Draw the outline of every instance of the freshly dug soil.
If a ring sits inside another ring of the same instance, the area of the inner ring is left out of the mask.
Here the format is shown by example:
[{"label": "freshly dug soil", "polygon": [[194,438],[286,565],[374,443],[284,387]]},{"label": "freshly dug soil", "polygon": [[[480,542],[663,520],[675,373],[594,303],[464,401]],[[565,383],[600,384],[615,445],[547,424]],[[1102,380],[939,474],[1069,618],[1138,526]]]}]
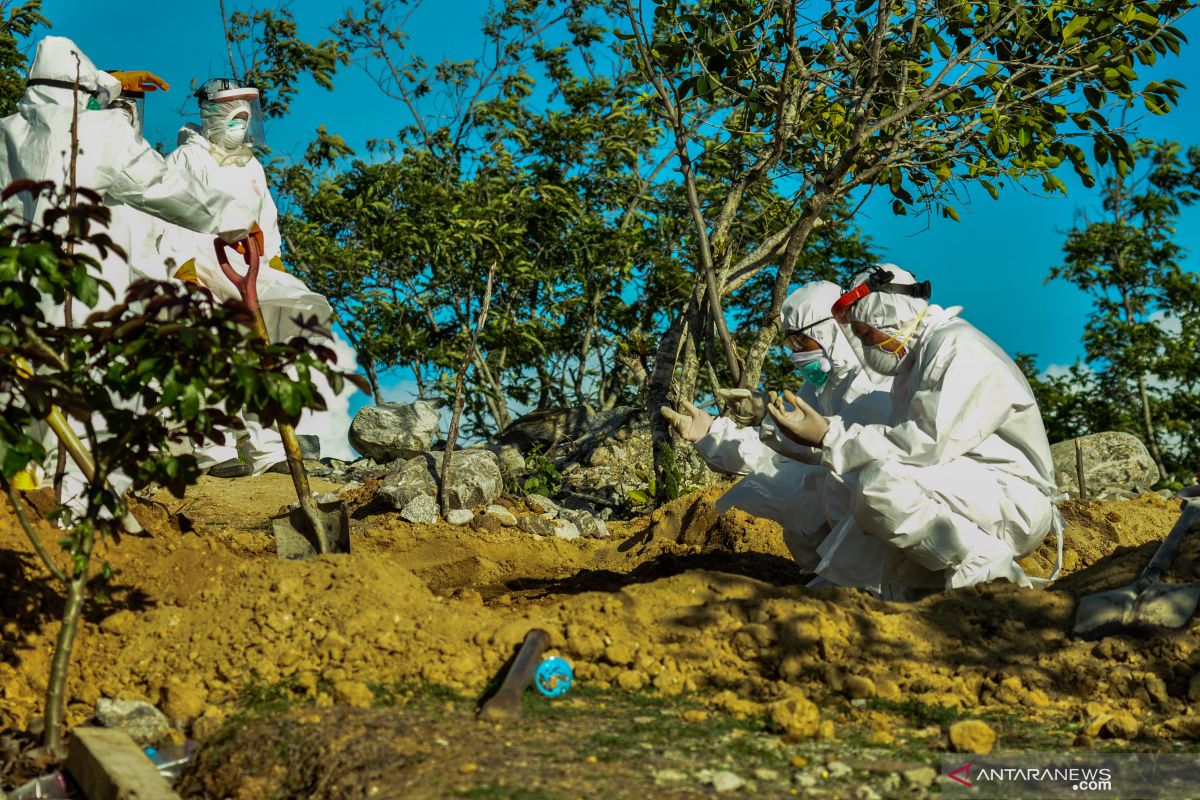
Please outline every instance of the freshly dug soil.
[{"label": "freshly dug soil", "polygon": [[[1177,518],[1177,507],[1154,495],[1128,501],[1068,504],[1064,576],[1049,592],[997,585],[936,594],[914,604],[890,604],[855,590],[809,590],[783,548],[777,526],[734,511],[718,519],[711,508],[721,488],[682,498],[647,518],[613,525],[609,541],[538,538],[509,527],[488,533],[467,527],[411,525],[385,513],[353,522],[353,555],[278,562],[266,518],[289,500],[288,476],[233,480],[204,479],[184,503],[164,495],[137,509],[151,535],[105,545],[100,554],[115,572],[107,602],[93,602],[77,641],[69,689],[68,723],[86,722],[98,697],[142,699],[157,704],[198,739],[212,735],[233,712],[246,686],[290,682],[319,704],[369,705],[377,687],[434,683],[476,697],[533,626],[550,631],[553,652],[572,661],[578,680],[590,686],[652,691],[667,697],[690,692],[703,704],[737,714],[758,714],[799,693],[811,698],[872,698],[965,710],[1018,710],[1030,720],[1059,725],[1133,716],[1133,735],[1187,739],[1200,731],[1200,718],[1192,714],[1200,640],[1195,624],[1175,634],[1081,642],[1069,636],[1077,596],[1130,581]],[[24,727],[39,713],[60,607],[56,591],[7,509],[0,511],[0,565],[7,587],[0,600],[0,726]],[[1169,578],[1200,581],[1200,541],[1187,541]],[[1047,574],[1055,557],[1050,540],[1025,562],[1031,574]],[[52,551],[56,533],[43,523],[39,531]],[[1109,727],[1129,739],[1130,728]]]}]

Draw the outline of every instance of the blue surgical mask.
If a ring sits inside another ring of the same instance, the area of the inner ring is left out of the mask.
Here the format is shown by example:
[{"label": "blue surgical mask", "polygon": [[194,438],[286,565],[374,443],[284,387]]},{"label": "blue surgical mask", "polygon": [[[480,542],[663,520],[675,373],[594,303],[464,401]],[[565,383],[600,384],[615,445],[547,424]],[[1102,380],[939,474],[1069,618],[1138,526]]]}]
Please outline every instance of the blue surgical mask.
[{"label": "blue surgical mask", "polygon": [[822,369],[822,365],[820,360],[816,360],[801,364],[798,370],[804,380],[818,389],[825,384],[829,377],[830,373]]}]

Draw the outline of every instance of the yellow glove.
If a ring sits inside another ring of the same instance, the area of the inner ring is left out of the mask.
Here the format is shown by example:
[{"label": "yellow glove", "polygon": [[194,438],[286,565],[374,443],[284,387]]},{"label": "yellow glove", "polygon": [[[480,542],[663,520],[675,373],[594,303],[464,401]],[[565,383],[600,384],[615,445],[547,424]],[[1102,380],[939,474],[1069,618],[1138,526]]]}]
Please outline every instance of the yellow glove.
[{"label": "yellow glove", "polygon": [[[261,257],[264,250],[264,234],[256,221],[253,224],[247,239],[253,237],[257,244],[257,251]],[[247,256],[245,243],[246,239],[233,244],[233,249],[238,253],[244,256]]]},{"label": "yellow glove", "polygon": [[268,263],[271,268],[283,272],[287,272],[285,266],[280,257],[277,255],[271,258]]},{"label": "yellow glove", "polygon": [[31,464],[19,472],[11,479],[10,484],[13,489],[17,491],[31,491],[37,488],[39,484],[34,465]]},{"label": "yellow glove", "polygon": [[196,273],[195,260],[194,258],[187,261],[177,269],[174,274],[174,278],[198,286],[203,286]]},{"label": "yellow glove", "polygon": [[144,70],[119,70],[108,73],[120,81],[124,91],[143,92],[154,91],[158,89],[165,91],[169,90],[169,85],[163,79],[151,72]]}]

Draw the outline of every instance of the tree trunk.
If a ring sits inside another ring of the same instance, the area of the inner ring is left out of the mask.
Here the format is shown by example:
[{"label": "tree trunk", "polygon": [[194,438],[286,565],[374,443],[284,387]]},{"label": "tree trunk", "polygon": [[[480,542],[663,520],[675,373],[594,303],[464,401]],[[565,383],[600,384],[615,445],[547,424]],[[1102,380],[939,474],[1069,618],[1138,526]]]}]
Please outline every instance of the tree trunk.
[{"label": "tree trunk", "polygon": [[1153,422],[1144,372],[1139,374],[1137,378],[1142,415],[1142,419],[1147,439],[1148,448],[1158,470],[1160,479],[1166,478],[1167,474],[1164,461],[1157,441],[1156,428]]},{"label": "tree trunk", "polygon": [[370,386],[374,400],[377,405],[383,404],[385,401],[383,397],[376,367],[373,359],[368,358],[362,364]]},{"label": "tree trunk", "polygon": [[46,699],[44,744],[48,750],[57,753],[61,748],[66,699],[66,687],[73,645],[78,631],[79,621],[87,593],[88,570],[94,542],[93,533],[89,532],[83,534],[80,550],[83,560],[83,570],[72,578],[67,585],[67,596],[62,618],[62,624],[55,645],[47,687]]}]

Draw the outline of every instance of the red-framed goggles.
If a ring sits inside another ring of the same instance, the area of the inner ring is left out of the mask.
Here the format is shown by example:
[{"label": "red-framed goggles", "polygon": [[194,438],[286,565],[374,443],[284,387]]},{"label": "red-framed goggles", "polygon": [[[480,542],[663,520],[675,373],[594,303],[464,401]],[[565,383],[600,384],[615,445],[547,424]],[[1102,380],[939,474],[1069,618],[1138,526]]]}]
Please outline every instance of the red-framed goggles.
[{"label": "red-framed goggles", "polygon": [[872,267],[870,273],[864,281],[840,297],[831,308],[832,316],[840,322],[844,321],[850,308],[858,301],[872,292],[898,294],[926,300],[931,297],[931,285],[928,280],[912,284],[893,284],[895,275],[879,267]]}]

